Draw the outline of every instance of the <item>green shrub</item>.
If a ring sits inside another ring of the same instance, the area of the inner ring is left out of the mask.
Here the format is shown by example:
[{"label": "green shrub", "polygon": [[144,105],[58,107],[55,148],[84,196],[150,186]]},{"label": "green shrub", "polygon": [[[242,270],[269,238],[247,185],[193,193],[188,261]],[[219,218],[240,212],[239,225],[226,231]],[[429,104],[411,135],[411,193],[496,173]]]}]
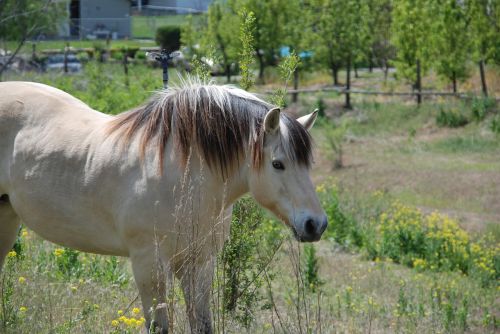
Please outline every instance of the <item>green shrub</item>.
[{"label": "green shrub", "polygon": [[320,278],[319,273],[319,269],[318,258],[316,254],[316,250],[313,244],[306,244],[304,247],[304,281],[306,289],[314,293],[318,290],[318,289],[324,282]]},{"label": "green shrub", "polygon": [[467,118],[460,110],[454,109],[449,110],[445,110],[441,108],[436,118],[436,122],[438,126],[443,127],[449,127],[453,128],[465,126],[469,122]]},{"label": "green shrub", "polygon": [[326,105],[323,99],[321,97],[317,99],[315,107],[318,111],[318,117],[323,118],[327,115],[325,114],[326,106]]},{"label": "green shrub", "polygon": [[490,125],[490,127],[491,131],[497,135],[500,135],[500,115],[498,115],[492,119]]},{"label": "green shrub", "polygon": [[146,58],[146,53],[143,51],[138,51],[136,54],[136,59],[143,60],[147,59]]},{"label": "green shrub", "polygon": [[476,242],[471,240],[468,234],[458,226],[456,221],[444,215],[436,213],[425,215],[419,210],[395,202],[390,209],[380,215],[380,217],[371,224],[371,238],[366,240],[370,244],[368,247],[373,257],[388,258],[395,262],[414,267],[418,270],[442,270],[457,271],[477,277],[485,285],[492,283],[500,277],[500,256],[499,249],[488,245],[492,243],[486,239]]},{"label": "green shrub", "polygon": [[162,26],[157,29],[156,34],[155,40],[157,44],[161,46],[162,49],[166,49],[169,53],[170,52],[180,49],[180,35],[181,31],[179,26]]},{"label": "green shrub", "polygon": [[327,215],[329,223],[327,230],[325,232],[325,236],[332,238],[338,243],[347,247],[353,246],[358,247],[362,247],[362,237],[361,230],[357,221],[341,207],[341,204],[339,199],[338,192],[334,189],[327,189],[323,186],[318,186],[317,191],[320,195],[322,205]]},{"label": "green shrub", "polygon": [[111,53],[111,58],[118,61],[122,61],[123,59],[124,54],[122,52],[116,51]]},{"label": "green shrub", "polygon": [[484,120],[488,113],[492,112],[495,106],[496,102],[494,99],[484,97],[484,98],[473,97],[471,108],[472,114],[472,118],[476,121],[480,121]]}]

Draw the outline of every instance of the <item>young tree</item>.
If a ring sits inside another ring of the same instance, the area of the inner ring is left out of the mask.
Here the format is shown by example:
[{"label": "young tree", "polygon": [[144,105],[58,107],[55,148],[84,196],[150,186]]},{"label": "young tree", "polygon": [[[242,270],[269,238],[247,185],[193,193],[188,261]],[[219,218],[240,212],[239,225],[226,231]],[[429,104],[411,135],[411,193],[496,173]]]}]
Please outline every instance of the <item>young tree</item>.
[{"label": "young tree", "polygon": [[371,41],[371,45],[368,56],[370,71],[371,72],[374,65],[381,66],[384,70],[384,77],[386,81],[389,68],[389,62],[394,56],[394,47],[390,44],[392,17],[392,0],[370,0],[368,3],[369,11],[371,18],[368,27],[372,34]]},{"label": "young tree", "polygon": [[316,0],[312,2],[313,8],[313,18],[312,28],[313,32],[311,36],[314,42],[314,59],[318,62],[325,65],[331,72],[333,85],[338,86],[339,84],[338,73],[342,65],[343,57],[342,57],[340,41],[341,43],[340,32],[342,30],[341,21],[337,19],[337,14],[333,6],[333,2],[322,0]]},{"label": "young tree", "polygon": [[313,1],[314,7],[313,11],[319,16],[313,25],[313,29],[318,37],[320,46],[318,50],[329,65],[333,75],[334,84],[338,83],[337,74],[340,64],[346,65],[346,81],[345,108],[350,109],[351,107],[349,90],[350,90],[351,79],[350,72],[355,61],[359,61],[363,56],[366,51],[368,40],[368,25],[365,20],[368,16],[368,7],[366,1],[358,0],[317,0]]},{"label": "young tree", "polygon": [[467,14],[469,22],[469,29],[471,36],[471,40],[473,52],[473,58],[479,65],[481,80],[483,94],[488,97],[488,92],[484,66],[489,60],[500,59],[500,4],[498,0],[466,0]]},{"label": "young tree", "polygon": [[238,34],[240,20],[238,14],[222,0],[214,1],[209,7],[208,12],[208,24],[207,31],[202,42],[205,50],[212,48],[215,52],[215,57],[220,59],[223,65],[227,80],[227,82],[230,82],[231,76],[231,70],[232,64],[237,64],[239,51],[241,44]]},{"label": "young tree", "polygon": [[[290,0],[288,5],[284,11],[285,24],[284,25],[284,37],[283,42],[290,47],[290,51],[299,55],[304,52],[307,51],[310,45],[308,36],[311,34],[310,25],[310,8],[309,4],[302,0]],[[295,69],[293,73],[293,85],[294,91],[298,89],[300,69],[303,67],[301,62]],[[297,102],[298,94],[294,93],[292,97],[293,102]]]},{"label": "young tree", "polygon": [[59,1],[51,0],[0,0],[0,41],[3,45],[6,41],[15,42],[15,48],[8,58],[7,61],[0,65],[0,76],[5,71],[27,40],[36,36],[42,33],[51,33],[55,31],[57,24],[60,20],[65,18],[65,4]]},{"label": "young tree", "polygon": [[243,8],[254,13],[255,19],[254,42],[255,52],[259,66],[258,80],[262,83],[264,82],[264,71],[266,66],[277,63],[277,56],[279,48],[283,45],[285,36],[284,29],[286,23],[285,14],[290,3],[288,0],[229,0],[228,5],[232,7],[233,11],[237,12]]},{"label": "young tree", "polygon": [[457,81],[467,79],[466,65],[469,49],[469,40],[467,30],[466,12],[462,1],[458,0],[442,0],[444,1],[435,2],[431,11],[433,26],[431,33],[435,37],[433,41],[435,68],[438,74],[451,81],[453,86],[453,92],[457,94]]},{"label": "young tree", "polygon": [[[396,58],[395,63],[398,75],[399,76],[412,82],[419,93],[421,92],[421,76],[430,68],[431,40],[432,36],[431,32],[430,9],[429,5],[432,0],[401,0],[393,2],[392,41],[396,48]],[[417,100],[420,105],[422,98],[421,94],[417,94]]]}]

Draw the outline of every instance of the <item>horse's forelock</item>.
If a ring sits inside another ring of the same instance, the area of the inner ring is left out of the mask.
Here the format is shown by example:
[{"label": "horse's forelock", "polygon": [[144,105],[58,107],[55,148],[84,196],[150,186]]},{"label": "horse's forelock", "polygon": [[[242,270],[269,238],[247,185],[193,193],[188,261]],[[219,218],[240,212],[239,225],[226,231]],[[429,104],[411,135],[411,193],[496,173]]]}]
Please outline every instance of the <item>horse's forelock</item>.
[{"label": "horse's forelock", "polygon": [[[189,83],[179,87],[175,87],[156,93],[146,105],[116,116],[109,128],[110,133],[117,132],[120,138],[126,143],[130,142],[133,136],[141,131],[140,154],[143,160],[148,144],[156,144],[160,171],[162,171],[166,144],[170,136],[173,136],[173,146],[180,158],[181,165],[185,166],[192,151],[197,152],[212,170],[217,170],[224,178],[228,177],[234,167],[238,165],[244,157],[246,147],[250,146],[250,153],[254,168],[260,168],[262,163],[264,138],[262,123],[266,113],[272,106],[246,91],[230,86],[205,85]],[[308,133],[298,122],[282,113],[283,124],[287,127],[284,133],[283,148],[290,159],[309,167],[311,159],[311,139]]]}]

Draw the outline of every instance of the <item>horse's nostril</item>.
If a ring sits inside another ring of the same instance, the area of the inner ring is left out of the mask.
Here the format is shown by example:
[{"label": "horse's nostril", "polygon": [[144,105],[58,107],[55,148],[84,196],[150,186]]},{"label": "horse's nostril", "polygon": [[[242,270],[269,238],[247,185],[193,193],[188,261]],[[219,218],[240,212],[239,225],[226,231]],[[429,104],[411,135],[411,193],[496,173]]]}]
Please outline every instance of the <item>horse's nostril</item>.
[{"label": "horse's nostril", "polygon": [[308,219],[305,223],[305,224],[304,228],[307,235],[310,235],[315,233],[316,232],[315,225],[313,219]]}]

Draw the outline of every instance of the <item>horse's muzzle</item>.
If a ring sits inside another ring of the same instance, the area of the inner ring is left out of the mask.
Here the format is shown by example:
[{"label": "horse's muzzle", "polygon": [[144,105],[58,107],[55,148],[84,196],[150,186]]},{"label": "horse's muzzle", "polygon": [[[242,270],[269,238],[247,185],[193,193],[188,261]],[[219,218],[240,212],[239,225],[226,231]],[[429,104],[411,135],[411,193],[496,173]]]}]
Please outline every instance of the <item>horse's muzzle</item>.
[{"label": "horse's muzzle", "polygon": [[310,217],[306,219],[303,226],[302,233],[300,233],[294,229],[293,229],[296,239],[301,242],[312,242],[319,241],[323,233],[326,229],[328,225],[328,221],[326,216],[319,219]]}]

